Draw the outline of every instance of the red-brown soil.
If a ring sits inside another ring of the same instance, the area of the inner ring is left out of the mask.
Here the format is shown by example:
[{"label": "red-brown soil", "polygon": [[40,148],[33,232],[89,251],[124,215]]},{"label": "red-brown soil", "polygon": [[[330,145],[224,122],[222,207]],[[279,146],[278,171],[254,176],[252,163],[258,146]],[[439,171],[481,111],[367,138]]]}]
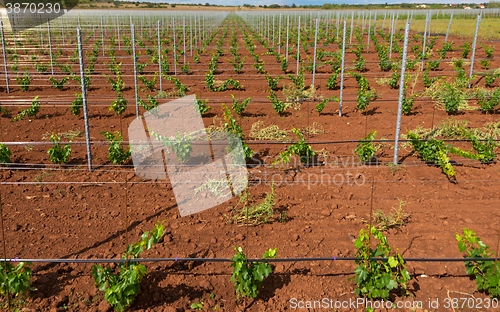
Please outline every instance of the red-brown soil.
[{"label": "red-brown soil", "polygon": [[[237,199],[201,213],[180,218],[169,181],[151,181],[136,177],[132,166],[114,166],[107,159],[107,145],[101,131],[121,131],[127,141],[127,127],[135,117],[134,98],[131,58],[122,49],[116,53],[122,57],[128,107],[120,118],[107,108],[116,95],[102,73],[110,74],[105,58],[99,55],[88,97],[94,171],[88,171],[84,135],[83,116],[72,116],[68,108],[80,86],[72,80],[63,92],[52,89],[47,75],[35,75],[29,92],[23,92],[14,84],[9,95],[2,81],[2,106],[12,110],[12,116],[1,116],[1,142],[21,142],[11,146],[13,165],[0,170],[2,184],[0,190],[6,258],[31,258],[106,259],[119,258],[127,244],[138,240],[143,232],[151,229],[158,220],[164,223],[167,232],[161,242],[142,255],[146,258],[232,258],[235,246],[242,246],[249,258],[259,258],[270,247],[278,247],[278,258],[305,257],[332,257],[331,261],[305,261],[275,263],[275,269],[256,299],[237,304],[228,263],[166,262],[146,263],[149,273],[141,284],[141,292],[130,311],[185,311],[194,301],[204,300],[206,310],[284,311],[292,309],[290,299],[307,300],[354,300],[354,262],[332,259],[356,256],[350,235],[357,236],[360,229],[365,228],[371,212],[380,209],[389,214],[403,200],[403,210],[412,216],[403,227],[385,232],[392,247],[409,258],[461,258],[454,235],[466,227],[472,229],[494,250],[498,245],[500,213],[498,209],[499,164],[485,165],[453,156],[458,184],[450,183],[439,167],[425,165],[411,150],[400,147],[401,166],[392,168],[393,143],[385,143],[377,153],[380,165],[362,166],[353,151],[358,141],[372,130],[377,130],[377,138],[394,140],[398,91],[377,83],[376,79],[391,76],[380,71],[374,47],[364,54],[368,70],[365,74],[378,95],[366,114],[356,111],[357,84],[354,78],[346,75],[343,117],[338,117],[338,103],[330,102],[320,116],[315,110],[316,101],[305,101],[301,107],[280,118],[269,103],[265,77],[252,66],[252,57],[245,48],[241,29],[237,29],[241,57],[247,57],[242,74],[236,75],[228,61],[231,29],[225,41],[216,79],[235,78],[245,87],[242,91],[209,92],[204,81],[208,62],[222,31],[201,56],[200,63],[195,65],[190,54],[191,74],[177,74],[178,78],[189,87],[188,93],[210,101],[211,111],[203,118],[207,126],[212,124],[214,115],[222,118],[221,103],[232,104],[231,93],[241,100],[251,96],[252,100],[243,117],[238,118],[252,149],[265,158],[268,165],[288,145],[250,141],[249,132],[253,123],[263,121],[265,125],[276,124],[282,129],[304,128],[318,122],[325,132],[307,137],[314,150],[328,150],[328,165],[301,169],[294,180],[280,168],[259,167],[251,169],[251,194],[259,200],[270,190],[271,177],[287,180],[276,186],[276,215],[286,215],[284,222],[276,221],[254,227],[244,227],[228,223],[227,218]],[[66,264],[34,263],[31,289],[25,307],[39,311],[103,311],[109,308],[91,278],[91,264],[72,263]],[[408,285],[410,296],[396,300],[423,301],[425,310],[445,311],[445,298],[487,298],[476,290],[474,281],[466,275],[463,262],[407,262],[412,278]],[[430,128],[449,117],[445,111],[436,107],[429,98],[420,97],[415,101],[414,114],[403,116],[401,134],[418,126]],[[82,131],[75,141],[69,165],[51,165],[46,151],[50,145],[47,134],[71,131]],[[29,103],[36,94],[42,102],[41,112],[34,118],[10,122],[20,103]],[[495,114],[484,115],[477,111],[465,111],[451,118],[468,120],[472,128],[499,119]],[[325,89],[331,66],[325,65],[319,68],[316,80],[318,97],[338,96],[340,91]],[[274,77],[283,74],[273,56],[254,39],[266,71]],[[307,178],[324,174],[333,178],[333,183],[307,183]],[[454,76],[452,64],[443,62],[435,75]],[[348,52],[345,66],[351,66],[355,54]],[[145,72],[151,74],[157,71],[157,65],[147,65]],[[164,79],[163,88],[168,92],[173,90],[172,84]],[[321,45],[326,50],[337,51],[337,44]],[[459,57],[460,51],[457,47],[447,58]],[[72,55],[74,44],[60,58]],[[500,67],[498,59],[494,58],[490,68]],[[429,306],[429,301],[438,298],[439,306]],[[463,40],[450,38],[456,48]],[[294,59],[290,56],[289,70],[295,68]],[[420,78],[415,90],[420,92],[423,88]],[[434,51],[441,46],[444,37],[440,37]],[[311,75],[306,73],[306,85],[311,83]],[[476,58],[485,58],[479,47]],[[477,77],[474,82],[482,86],[484,82]],[[140,90],[140,96],[145,99],[146,91]],[[141,61],[147,61],[143,48]],[[500,51],[500,45],[495,41],[494,48]],[[280,87],[289,82],[283,78]],[[79,73],[76,63],[72,71]],[[473,308],[460,311],[477,311]]]}]

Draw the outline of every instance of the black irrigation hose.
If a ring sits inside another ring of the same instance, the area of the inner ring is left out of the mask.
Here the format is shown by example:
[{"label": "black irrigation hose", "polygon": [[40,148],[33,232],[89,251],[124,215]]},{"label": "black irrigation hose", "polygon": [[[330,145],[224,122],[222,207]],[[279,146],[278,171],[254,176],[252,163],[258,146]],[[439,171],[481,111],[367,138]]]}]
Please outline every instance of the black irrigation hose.
[{"label": "black irrigation hose", "polygon": [[[198,262],[215,262],[232,262],[232,259],[222,258],[151,258],[125,259],[45,259],[13,258],[0,260],[10,262],[52,263],[116,263],[135,262],[139,263],[146,262],[185,262],[189,261]],[[325,261],[357,261],[361,260],[378,261],[388,261],[388,258],[370,258],[368,259],[356,257],[339,257],[334,256],[330,257],[308,258],[292,258],[270,259],[246,259],[251,262],[267,262],[271,263],[290,262],[302,262]],[[476,257],[474,258],[402,258],[406,262],[442,262],[491,261],[495,261],[500,260],[500,258],[486,258]]]}]

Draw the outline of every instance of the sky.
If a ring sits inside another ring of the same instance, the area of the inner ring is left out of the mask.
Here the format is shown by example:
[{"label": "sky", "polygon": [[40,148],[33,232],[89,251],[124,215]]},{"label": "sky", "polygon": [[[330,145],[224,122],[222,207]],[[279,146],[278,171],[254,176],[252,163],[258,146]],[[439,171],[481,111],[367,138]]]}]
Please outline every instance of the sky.
[{"label": "sky", "polygon": [[352,1],[332,0],[333,1],[323,0],[141,0],[143,1],[156,2],[177,3],[192,4],[205,3],[207,2],[211,4],[222,5],[244,5],[242,4],[261,5],[265,4],[268,5],[272,4],[291,5],[294,3],[297,5],[306,5],[310,4],[315,5],[321,5],[325,3],[342,4],[340,3],[355,4],[366,4],[387,3],[391,4],[402,3],[441,3],[445,4],[464,3],[482,3],[490,1],[472,0],[459,1],[455,0],[416,0],[365,0],[356,0]]}]

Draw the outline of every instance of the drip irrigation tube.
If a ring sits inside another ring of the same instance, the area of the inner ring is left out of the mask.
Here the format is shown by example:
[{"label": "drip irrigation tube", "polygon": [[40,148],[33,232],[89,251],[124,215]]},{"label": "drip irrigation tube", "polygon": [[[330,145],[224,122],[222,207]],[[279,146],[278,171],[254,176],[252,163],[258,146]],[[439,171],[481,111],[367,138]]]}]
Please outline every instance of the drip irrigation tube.
[{"label": "drip irrigation tube", "polygon": [[[41,259],[19,258],[13,258],[1,259],[1,261],[14,262],[48,263],[116,263],[135,262],[139,263],[146,262],[185,262],[189,261],[198,262],[232,262],[232,259],[224,258],[182,258],[176,257],[174,258],[155,258],[119,259]],[[267,262],[271,263],[290,262],[303,262],[326,261],[356,261],[360,260],[379,261],[388,261],[388,258],[370,258],[368,259],[356,257],[340,257],[333,256],[329,257],[307,258],[292,258],[270,259],[246,259],[250,262]],[[484,258],[476,257],[474,258],[402,258],[406,262],[455,262],[478,261],[495,261],[500,260],[500,258]]]}]

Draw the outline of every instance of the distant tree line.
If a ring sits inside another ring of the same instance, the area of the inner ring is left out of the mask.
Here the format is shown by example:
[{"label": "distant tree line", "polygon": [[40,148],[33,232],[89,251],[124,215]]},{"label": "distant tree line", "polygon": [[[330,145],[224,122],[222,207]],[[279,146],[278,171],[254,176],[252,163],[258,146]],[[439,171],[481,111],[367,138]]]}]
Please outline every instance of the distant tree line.
[{"label": "distant tree line", "polygon": [[487,2],[484,4],[486,8],[500,8],[500,2],[498,1],[489,1],[491,2]]},{"label": "distant tree line", "polygon": [[[418,8],[419,4],[417,3],[407,3],[391,4],[387,3],[371,4],[340,4],[326,3],[321,5],[311,5],[313,4],[298,5],[294,4],[290,5],[281,5],[277,4],[263,5],[259,5],[243,4],[243,6],[248,8],[257,7],[273,9],[282,8],[310,8],[330,10],[341,9],[365,9],[369,10],[374,9],[413,9]],[[452,8],[460,8],[464,6],[468,6],[473,8],[479,5],[475,3],[458,3],[458,1],[456,6],[449,6],[448,4],[438,3],[425,3],[426,9],[442,9],[447,7]],[[485,2],[484,5],[487,8],[500,8],[500,1],[492,1],[490,2]]]},{"label": "distant tree line", "polygon": [[[243,4],[242,7],[249,8],[282,9],[306,8],[309,9],[339,10],[352,9],[365,9],[369,10],[374,9],[413,9],[418,8],[419,3],[407,3],[391,4],[387,3],[371,4],[343,4],[325,3],[321,5],[303,4],[305,5],[297,5],[294,3],[290,5],[271,4],[267,5],[261,5]],[[164,8],[180,6],[198,6],[225,7],[225,5],[220,5],[208,3],[185,3],[151,2],[135,1],[135,2],[111,0],[79,0],[79,5],[103,3],[112,3],[115,7],[135,5],[136,7],[143,6],[150,8]],[[425,3],[427,9],[459,8],[467,6],[474,8],[479,6],[475,3],[459,3],[458,0],[456,6],[449,6],[448,4],[438,3]],[[484,6],[487,8],[500,8],[500,1],[485,1]],[[0,7],[4,7],[2,2],[0,0]]]}]

